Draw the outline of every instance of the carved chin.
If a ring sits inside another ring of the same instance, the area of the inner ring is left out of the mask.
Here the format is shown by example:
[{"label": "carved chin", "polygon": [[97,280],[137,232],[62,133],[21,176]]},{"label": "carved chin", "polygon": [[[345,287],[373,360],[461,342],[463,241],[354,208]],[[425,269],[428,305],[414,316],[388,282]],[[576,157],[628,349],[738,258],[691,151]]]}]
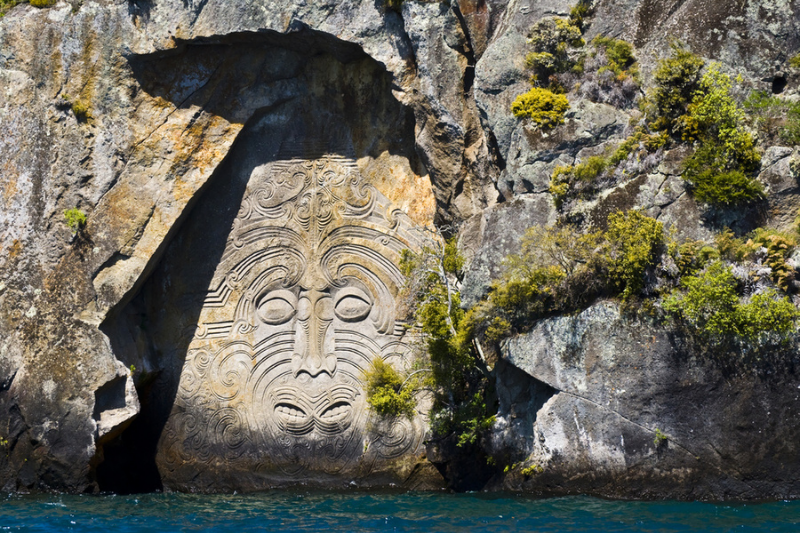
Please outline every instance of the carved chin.
[{"label": "carved chin", "polygon": [[364,408],[362,396],[356,385],[329,379],[312,379],[305,373],[299,377],[285,376],[266,391],[267,409],[272,415],[267,420],[276,442],[280,445],[280,455],[289,463],[305,467],[310,466],[309,460],[321,457],[333,462],[325,467],[344,466],[360,445],[357,438]]}]

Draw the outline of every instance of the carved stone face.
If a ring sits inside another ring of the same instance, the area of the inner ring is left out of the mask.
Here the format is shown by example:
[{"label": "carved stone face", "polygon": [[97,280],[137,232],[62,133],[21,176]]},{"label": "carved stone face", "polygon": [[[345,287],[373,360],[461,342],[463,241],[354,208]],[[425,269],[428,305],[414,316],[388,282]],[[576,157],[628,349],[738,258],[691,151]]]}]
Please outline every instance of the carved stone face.
[{"label": "carved stone face", "polygon": [[206,299],[185,360],[175,405],[165,432],[178,450],[170,460],[188,463],[220,461],[233,465],[238,462],[293,476],[307,470],[335,474],[399,455],[419,447],[424,429],[421,420],[398,419],[387,425],[375,419],[367,408],[362,372],[378,357],[400,367],[409,362],[403,327],[398,326],[395,299],[404,279],[396,266],[401,250],[413,245],[410,224],[377,190],[363,182],[353,161],[339,156],[326,155],[311,159],[287,158],[255,168]]}]

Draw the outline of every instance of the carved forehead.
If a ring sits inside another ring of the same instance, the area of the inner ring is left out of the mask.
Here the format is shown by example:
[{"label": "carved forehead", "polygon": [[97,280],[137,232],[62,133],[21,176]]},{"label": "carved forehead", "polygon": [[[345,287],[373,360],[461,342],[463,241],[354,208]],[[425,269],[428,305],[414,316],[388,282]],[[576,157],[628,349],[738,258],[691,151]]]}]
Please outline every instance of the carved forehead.
[{"label": "carved forehead", "polygon": [[327,156],[319,160],[311,161],[298,160],[278,161],[257,167],[253,172],[249,189],[233,227],[223,262],[232,268],[241,269],[239,256],[259,255],[265,259],[258,262],[262,268],[280,260],[281,254],[275,251],[264,258],[265,249],[286,249],[288,256],[299,256],[306,263],[304,270],[322,265],[324,277],[335,278],[339,276],[335,271],[351,261],[379,271],[386,284],[398,286],[402,281],[397,265],[401,249],[413,247],[409,220],[390,206],[388,200],[373,187],[364,183],[353,161],[336,156]]}]

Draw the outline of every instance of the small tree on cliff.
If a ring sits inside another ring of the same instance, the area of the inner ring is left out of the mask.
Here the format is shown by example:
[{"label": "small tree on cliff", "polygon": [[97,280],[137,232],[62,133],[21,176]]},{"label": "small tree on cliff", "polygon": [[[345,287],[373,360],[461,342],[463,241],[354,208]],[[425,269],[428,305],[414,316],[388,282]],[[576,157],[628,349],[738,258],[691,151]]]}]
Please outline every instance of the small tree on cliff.
[{"label": "small tree on cliff", "polygon": [[479,346],[475,345],[469,331],[465,329],[464,317],[459,290],[464,258],[459,252],[455,238],[444,239],[438,230],[424,229],[420,252],[403,249],[400,267],[407,280],[405,291],[407,305],[412,310],[423,335],[424,349],[430,360],[430,378],[428,382],[434,392],[434,401],[432,423],[435,434],[440,437],[456,432],[459,444],[474,443],[478,435],[492,420],[486,413],[487,370]]}]

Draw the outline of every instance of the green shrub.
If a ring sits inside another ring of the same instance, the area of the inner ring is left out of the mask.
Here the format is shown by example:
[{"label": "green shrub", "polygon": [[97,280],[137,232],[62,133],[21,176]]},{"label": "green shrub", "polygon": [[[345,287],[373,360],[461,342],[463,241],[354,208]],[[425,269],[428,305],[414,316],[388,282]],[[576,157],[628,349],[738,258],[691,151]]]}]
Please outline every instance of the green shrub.
[{"label": "green shrub", "polygon": [[758,169],[761,157],[755,149],[755,139],[744,129],[745,113],[736,103],[731,95],[732,82],[729,76],[719,71],[719,64],[713,63],[702,78],[699,90],[695,92],[692,102],[688,108],[688,113],[682,119],[684,126],[684,139],[689,140],[699,140],[705,143],[711,142],[721,147],[726,170],[739,169],[745,172],[752,172]]},{"label": "green shrub", "polygon": [[[561,282],[566,276],[564,271],[555,266],[529,268],[524,274],[516,273],[510,273],[505,277],[492,283],[489,298],[490,305],[497,310],[502,310],[505,316],[516,322],[529,320],[532,318],[544,316],[557,308],[558,289]],[[496,322],[493,337],[497,338],[500,324],[508,324],[508,320],[501,318],[500,322]],[[509,332],[511,328],[506,328],[505,334]]]},{"label": "green shrub", "polygon": [[539,20],[531,29],[528,40],[531,50],[526,56],[526,66],[534,71],[531,77],[532,84],[539,84],[552,90],[561,93],[565,92],[557,76],[573,69],[576,63],[575,59],[571,57],[571,50],[584,45],[581,35],[581,27],[575,24],[578,20],[555,17],[550,17]]},{"label": "green shrub", "polygon": [[673,135],[682,133],[677,120],[686,113],[687,108],[699,86],[702,70],[705,64],[702,59],[685,48],[678,41],[673,41],[670,45],[672,55],[660,61],[654,73],[655,87],[652,93],[650,102],[653,108],[650,114],[653,127],[657,130],[667,132]]},{"label": "green shrub", "polygon": [[664,301],[664,309],[678,316],[697,327],[702,334],[711,335],[738,333],[738,318],[736,313],[738,304],[738,282],[732,273],[730,268],[725,266],[722,262],[715,261],[699,275],[685,277],[680,281],[685,294],[674,294]]},{"label": "green shrub", "polygon": [[366,384],[367,402],[380,416],[397,417],[402,415],[411,418],[415,415],[416,402],[414,394],[414,390],[394,368],[378,356],[372,361],[371,368],[364,372],[364,377]]},{"label": "green shrub", "polygon": [[800,145],[800,102],[787,101],[762,91],[755,91],[748,96],[743,105],[752,121],[754,126],[759,130],[763,140],[769,143],[775,143],[779,140],[791,146]]},{"label": "green shrub", "polygon": [[75,101],[71,106],[73,113],[78,120],[82,122],[86,121],[87,119],[91,117],[88,104],[82,101]]},{"label": "green shrub", "polygon": [[748,177],[739,170],[719,173],[713,170],[706,170],[692,178],[694,197],[700,201],[716,207],[733,207],[753,202],[765,198],[764,190],[760,183]]},{"label": "green shrub", "polygon": [[[571,227],[547,227],[535,226],[528,229],[522,240],[520,253],[509,255],[504,261],[505,268],[501,278],[493,281],[487,299],[471,309],[464,318],[463,329],[472,338],[478,338],[493,344],[514,332],[526,329],[536,319],[563,311],[565,306],[580,305],[582,298],[572,298],[569,293],[571,282],[584,276],[586,270],[592,269],[599,255],[595,254],[601,240],[600,233],[581,234]],[[593,297],[592,290],[581,290],[581,297]]]},{"label": "green shrub", "polygon": [[74,235],[78,233],[86,224],[87,218],[84,212],[76,207],[68,210],[64,211],[67,226],[71,229]]},{"label": "green shrub", "polygon": [[560,207],[567,198],[569,196],[574,166],[556,166],[551,176],[549,191],[552,196],[557,207]]},{"label": "green shrub", "polygon": [[601,73],[606,70],[613,72],[618,79],[623,79],[627,77],[638,78],[638,69],[633,51],[633,46],[626,41],[604,36],[597,36],[591,43],[597,48],[602,48],[605,52],[608,63],[597,72]]},{"label": "green shrub", "polygon": [[788,335],[796,330],[795,325],[800,313],[788,298],[779,296],[775,291],[770,289],[752,296],[747,303],[740,305],[738,310],[739,334],[746,338],[757,339],[762,333],[769,332],[781,335]]},{"label": "green shrub", "polygon": [[683,291],[672,295],[664,301],[664,309],[686,321],[696,328],[701,335],[708,337],[728,336],[733,335],[755,340],[764,333],[788,334],[794,331],[796,321],[800,314],[788,299],[779,297],[772,289],[753,296],[747,302],[741,303],[738,293],[739,284],[729,268],[719,261],[714,261],[698,276],[688,276],[682,279],[681,284]]},{"label": "green shrub", "polygon": [[22,0],[0,0],[0,17],[4,16],[8,10],[22,2]]},{"label": "green shrub", "polygon": [[569,103],[566,96],[554,93],[547,89],[533,87],[529,92],[517,97],[513,103],[511,108],[515,117],[520,118],[526,117],[531,119],[536,125],[543,129],[550,129],[560,124],[564,123],[564,115],[569,107]]},{"label": "green shrub", "polygon": [[470,334],[494,343],[515,331],[525,331],[536,319],[581,308],[602,295],[621,295],[625,300],[643,290],[647,270],[653,267],[664,239],[662,224],[636,211],[614,213],[608,217],[608,232],[581,233],[570,226],[530,227],[522,240],[520,253],[508,256],[504,262],[505,269],[501,278],[493,281],[487,300],[469,311],[464,321]]},{"label": "green shrub", "polygon": [[489,384],[484,366],[474,347],[474,312],[466,313],[461,308],[460,294],[455,286],[465,259],[459,253],[454,239],[447,241],[435,236],[417,253],[404,249],[401,254],[400,269],[406,277],[406,296],[423,333],[425,351],[430,363],[430,373],[426,385],[433,391],[432,430],[437,438],[453,433],[469,441],[482,431],[489,416],[485,400]]},{"label": "green shrub", "polygon": [[[701,144],[692,156],[684,162],[684,169],[683,178],[690,183],[693,194],[698,200],[716,207],[733,207],[750,203],[764,199],[765,193],[762,185],[745,174],[747,167],[729,168],[731,164],[736,164],[735,160],[729,159],[725,147],[721,144],[712,140]],[[754,158],[749,158],[752,164]]]},{"label": "green shrub", "polygon": [[533,47],[534,51],[544,52],[548,52],[554,55],[563,55],[569,45],[580,45],[580,41],[582,33],[579,27],[573,24],[567,19],[556,17],[550,17],[538,21],[533,27],[529,35],[528,42]]},{"label": "green shrub", "polygon": [[41,8],[51,7],[51,6],[55,5],[56,1],[57,0],[29,0],[30,5],[34,7]]},{"label": "green shrub", "polygon": [[767,251],[766,263],[772,270],[771,277],[779,288],[786,292],[791,292],[791,284],[794,279],[794,269],[786,261],[797,245],[797,238],[793,235],[764,228],[759,228],[751,234],[746,246],[754,253],[762,247]]},{"label": "green shrub", "polygon": [[457,412],[454,422],[460,429],[456,445],[462,447],[475,444],[480,436],[491,429],[496,419],[496,415],[490,413],[484,397],[481,393],[477,393]]},{"label": "green shrub", "polygon": [[540,72],[555,70],[558,64],[554,55],[548,52],[530,52],[525,58],[525,66]]},{"label": "green shrub", "polygon": [[680,118],[684,126],[684,137],[689,140],[698,140],[700,144],[694,154],[684,162],[684,178],[691,183],[693,193],[698,200],[717,207],[732,207],[760,200],[765,197],[763,187],[748,175],[756,172],[760,165],[760,156],[755,147],[755,140],[744,128],[745,114],[731,96],[732,81],[729,76],[720,72],[718,64],[712,64],[702,79],[686,115]]},{"label": "green shrub", "polygon": [[790,58],[788,62],[790,66],[791,67],[795,69],[800,69],[800,54],[798,54]]},{"label": "green shrub", "polygon": [[586,20],[591,14],[591,0],[580,0],[577,4],[570,9],[569,22],[571,25],[577,27],[582,33],[586,26]]},{"label": "green shrub", "polygon": [[639,293],[643,289],[646,270],[654,265],[659,249],[664,243],[663,224],[635,210],[624,212],[617,212],[608,216],[608,230],[606,235],[609,245],[609,270],[611,281],[621,293],[622,298],[626,299]]},{"label": "green shrub", "polygon": [[654,432],[654,439],[653,441],[655,446],[659,446],[666,442],[667,442],[668,438],[660,429],[656,428]]},{"label": "green shrub", "polygon": [[741,262],[751,253],[752,249],[746,245],[745,241],[736,237],[729,228],[725,228],[722,232],[718,233],[715,237],[715,242],[720,254],[721,258],[725,259],[731,262]]},{"label": "green shrub", "polygon": [[719,259],[720,253],[715,247],[701,241],[697,241],[689,239],[676,247],[673,257],[682,277],[695,274],[712,261]]}]

